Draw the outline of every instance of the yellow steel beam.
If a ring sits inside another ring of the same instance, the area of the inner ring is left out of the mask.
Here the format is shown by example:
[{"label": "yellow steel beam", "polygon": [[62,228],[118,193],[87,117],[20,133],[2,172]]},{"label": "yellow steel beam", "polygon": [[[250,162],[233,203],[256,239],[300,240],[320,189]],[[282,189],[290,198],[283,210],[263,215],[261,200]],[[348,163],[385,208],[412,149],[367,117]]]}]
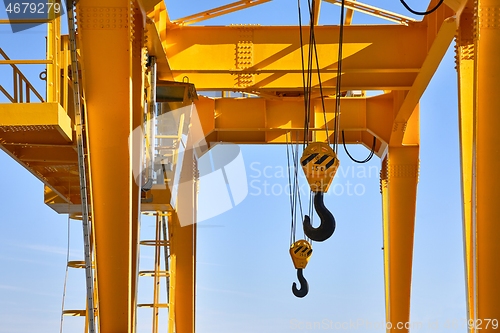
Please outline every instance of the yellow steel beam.
[{"label": "yellow steel beam", "polygon": [[[345,17],[345,25],[351,25],[352,23],[353,16],[354,14],[354,10],[351,8],[347,8],[346,14]],[[357,0],[353,0],[351,1],[355,1]]]},{"label": "yellow steel beam", "polygon": [[[184,26],[190,25],[196,23],[216,17],[220,16],[244,9],[265,3],[272,0],[241,0],[229,4],[208,10],[197,13],[189,16],[174,20],[171,22],[177,25]],[[321,0],[317,0],[318,2]]]},{"label": "yellow steel beam", "polygon": [[18,59],[20,60],[15,59],[17,60],[0,60],[0,65],[5,64],[51,64],[54,63],[50,60],[24,60]]},{"label": "yellow steel beam", "polygon": [[[273,26],[201,27],[192,26],[181,29],[171,29],[166,36],[166,52],[174,79],[181,82],[185,76],[200,90],[289,91],[302,92],[302,69],[300,63],[300,47],[298,27]],[[344,34],[343,63],[343,90],[378,90],[411,89],[427,55],[427,50],[421,46],[431,44],[434,37],[425,23],[417,23],[409,27],[401,26],[346,26]],[[324,88],[332,93],[336,83],[338,26],[317,26],[315,30],[321,75]],[[318,88],[316,76],[313,80],[313,85]],[[400,56],[401,50],[405,50],[405,57]]]},{"label": "yellow steel beam", "polygon": [[134,120],[133,113],[133,47],[134,33],[142,33],[134,30],[134,8],[129,0],[109,0],[104,3],[98,0],[85,0],[77,3],[77,9],[79,45],[82,54],[87,117],[88,149],[90,159],[91,187],[94,206],[92,219],[94,227],[98,292],[99,332],[133,332],[132,325],[134,311],[132,291],[136,278],[133,274],[133,232],[132,225],[136,220],[138,205],[132,192],[138,188],[133,186],[132,164],[128,146]]},{"label": "yellow steel beam", "polygon": [[157,60],[157,66],[158,76],[166,80],[173,80],[173,78],[165,51],[166,43],[165,43],[167,27],[170,23],[164,2],[162,1],[154,7],[154,10],[149,13],[146,22],[145,41],[149,56],[155,56]]},{"label": "yellow steel beam", "polygon": [[[355,0],[324,0],[324,1],[340,6],[344,1],[346,9],[348,7],[348,12],[345,14],[349,14],[349,11],[351,12],[350,16],[352,20],[352,12],[357,11],[373,16],[393,22],[408,26],[411,23],[416,22],[416,20],[412,18],[376,7],[358,2]],[[347,17],[346,16],[346,25],[351,23],[347,23]]]},{"label": "yellow steel beam", "polygon": [[[429,41],[427,45],[427,56],[418,74],[403,101],[394,121],[399,126],[397,130],[393,132],[390,143],[393,145],[401,144],[404,133],[405,124],[414,110],[435,72],[455,35],[457,27],[457,19],[449,8],[445,6],[441,6],[438,10],[431,14],[426,16],[423,22],[428,25],[428,31]],[[424,43],[418,47],[425,50]]]},{"label": "yellow steel beam", "polygon": [[[474,99],[474,60],[475,56],[474,39],[474,17],[472,5],[461,13],[460,18],[460,23],[456,43],[456,54],[458,75],[459,93],[459,122],[460,144],[462,199],[463,209],[464,257],[466,274],[467,308],[467,320],[474,320],[475,316],[475,310],[477,303],[474,286],[475,285],[474,252],[474,231],[472,219],[472,188],[473,166],[473,148],[474,114],[475,110]],[[474,326],[468,331],[471,333],[475,332]]]},{"label": "yellow steel beam", "polygon": [[[200,120],[208,142],[224,142],[262,144],[267,143],[277,143],[282,144],[287,142],[287,133],[292,133],[292,137],[303,138],[304,114],[303,99],[273,100],[258,98],[242,99],[226,98],[219,99],[201,98],[195,102]],[[377,139],[376,154],[380,157],[384,152],[392,131],[392,121],[394,116],[393,93],[366,98],[342,98],[341,103],[340,129],[346,131],[346,143],[360,143],[371,149],[374,135]],[[325,123],[320,99],[316,99],[313,103],[310,128],[312,132],[310,139],[326,141]],[[335,103],[335,99],[327,98],[325,102],[327,123],[331,142],[333,139],[333,130]]]},{"label": "yellow steel beam", "polygon": [[497,199],[500,195],[500,179],[497,174],[500,166],[498,131],[500,124],[500,95],[497,90],[500,85],[500,63],[498,59],[500,48],[500,3],[496,0],[477,0],[475,4],[475,86],[473,91],[475,99],[474,129],[472,154],[473,158],[473,171],[472,208],[472,223],[473,245],[474,295],[476,303],[476,308],[474,314],[478,331],[487,332],[495,332],[495,327],[485,325],[488,319],[500,318],[500,289],[498,285],[500,278],[500,265],[497,257],[500,252],[500,225],[497,221],[500,214],[500,207]]},{"label": "yellow steel beam", "polygon": [[321,5],[322,0],[313,0],[312,2],[314,7],[313,10],[313,17],[314,21],[313,23],[316,27],[319,23],[319,20]]},{"label": "yellow steel beam", "polygon": [[403,325],[410,322],[410,300],[414,229],[418,175],[418,169],[419,147],[390,147],[382,168],[381,179],[381,184],[383,215],[385,283],[387,332],[408,331],[408,327]]}]

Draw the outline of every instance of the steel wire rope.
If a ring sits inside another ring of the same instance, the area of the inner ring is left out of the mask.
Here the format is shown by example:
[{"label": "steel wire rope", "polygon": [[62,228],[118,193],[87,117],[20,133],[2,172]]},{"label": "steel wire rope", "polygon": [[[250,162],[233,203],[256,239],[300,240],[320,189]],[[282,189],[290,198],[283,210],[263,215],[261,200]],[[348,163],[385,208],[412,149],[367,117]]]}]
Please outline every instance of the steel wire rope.
[{"label": "steel wire rope", "polygon": [[308,144],[308,114],[307,110],[308,108],[307,89],[305,71],[304,59],[303,40],[302,22],[301,15],[301,9],[300,0],[297,0],[298,4],[298,10],[299,32],[301,56],[302,79],[303,83],[304,103],[305,114],[304,121],[304,131],[303,150],[306,146],[306,141]]},{"label": "steel wire rope", "polygon": [[299,165],[298,152],[299,148],[298,141],[298,134],[297,132],[296,137],[295,153],[293,156],[295,177],[295,189],[298,200],[298,204],[302,220],[303,218],[302,204],[300,190],[300,186],[298,178],[298,163]]},{"label": "steel wire rope", "polygon": [[290,201],[291,215],[291,224],[290,245],[292,245],[295,241],[295,224],[294,213],[295,207],[294,202],[293,189],[294,185],[292,185],[290,162],[289,144],[288,137],[288,131],[286,134],[286,141],[287,163],[287,171],[290,194],[289,197]]},{"label": "steel wire rope", "polygon": [[61,333],[63,332],[64,310],[67,285],[68,276],[69,268],[70,246],[70,217],[68,213],[67,230],[67,242],[66,265],[64,282],[63,287],[62,301],[61,310],[60,332]]},{"label": "steel wire rope", "polygon": [[339,47],[338,51],[337,68],[336,88],[335,101],[336,108],[335,109],[335,114],[334,125],[335,129],[334,142],[334,150],[337,155],[338,151],[339,136],[340,124],[340,119],[339,121],[340,113],[341,85],[342,66],[343,46],[344,24],[345,1],[346,0],[342,0],[341,7],[340,15],[339,36]]},{"label": "steel wire rope", "polygon": [[[330,145],[330,140],[328,128],[327,123],[326,110],[325,106],[323,90],[321,77],[320,70],[319,59],[317,49],[317,45],[315,35],[314,20],[315,22],[314,9],[316,0],[312,0],[312,3],[308,0],[309,6],[310,18],[311,43],[313,46],[313,51],[315,58],[317,73],[319,85],[321,102],[322,106],[322,110],[327,141],[328,145]],[[312,86],[310,88],[312,91]],[[312,67],[311,72],[312,74]]]},{"label": "steel wire rope", "polygon": [[[66,263],[65,276],[64,280],[63,289],[62,299],[61,310],[60,333],[62,333],[63,329],[64,315],[65,300],[66,294],[67,284],[69,269],[70,247],[70,216],[69,212],[71,207],[69,201],[68,204],[68,208],[67,231],[67,242]],[[71,199],[71,184],[68,180],[68,195]]]}]

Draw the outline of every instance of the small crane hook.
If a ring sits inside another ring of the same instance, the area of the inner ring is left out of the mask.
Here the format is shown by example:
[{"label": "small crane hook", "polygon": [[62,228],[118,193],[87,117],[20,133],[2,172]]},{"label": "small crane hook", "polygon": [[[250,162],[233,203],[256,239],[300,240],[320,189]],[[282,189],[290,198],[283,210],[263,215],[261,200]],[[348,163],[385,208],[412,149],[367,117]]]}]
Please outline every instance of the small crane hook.
[{"label": "small crane hook", "polygon": [[308,294],[309,288],[307,280],[304,278],[303,273],[303,269],[297,269],[297,277],[302,288],[298,289],[297,290],[297,285],[294,281],[292,287],[292,291],[295,296],[299,298],[303,298],[304,297]]},{"label": "small crane hook", "polygon": [[311,239],[318,242],[322,242],[331,237],[335,230],[336,224],[334,217],[329,210],[325,207],[323,199],[323,192],[315,192],[314,199],[314,206],[317,213],[320,218],[321,222],[319,226],[315,229],[311,224],[309,215],[305,215],[304,218],[303,225],[304,233]]}]

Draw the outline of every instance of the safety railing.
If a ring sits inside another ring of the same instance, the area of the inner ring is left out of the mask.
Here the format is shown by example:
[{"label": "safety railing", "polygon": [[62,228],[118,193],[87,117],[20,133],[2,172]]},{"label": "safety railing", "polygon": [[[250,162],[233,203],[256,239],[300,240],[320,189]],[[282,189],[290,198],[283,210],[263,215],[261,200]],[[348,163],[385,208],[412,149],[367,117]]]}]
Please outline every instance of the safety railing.
[{"label": "safety railing", "polygon": [[[12,67],[13,81],[13,91],[11,95],[4,86],[0,85],[0,91],[13,103],[30,103],[33,94],[40,102],[44,102],[44,98],[40,95],[34,87],[26,77],[20,70],[16,65],[22,63],[32,63],[34,62],[19,61],[11,60],[4,51],[0,47],[0,55],[4,58],[0,62],[0,64],[8,64]],[[38,64],[42,63],[47,63],[46,59],[41,61],[37,61]]]},{"label": "safety railing", "polygon": [[[10,92],[4,86],[0,85],[0,92],[7,97],[10,102],[15,103],[46,102],[58,102],[63,103],[60,92],[61,84],[61,75],[60,71],[61,67],[60,59],[64,51],[61,47],[61,32],[60,17],[52,13],[48,13],[48,17],[43,19],[38,18],[8,19],[1,19],[0,24],[8,24],[12,25],[21,24],[47,24],[46,51],[46,59],[10,59],[5,52],[0,47],[0,65],[10,65],[13,73],[12,91]],[[17,65],[46,65],[46,69],[40,73],[40,79],[46,80],[46,94],[45,98],[38,92],[28,79],[21,71]],[[48,3],[55,3],[59,0],[48,0]]]}]

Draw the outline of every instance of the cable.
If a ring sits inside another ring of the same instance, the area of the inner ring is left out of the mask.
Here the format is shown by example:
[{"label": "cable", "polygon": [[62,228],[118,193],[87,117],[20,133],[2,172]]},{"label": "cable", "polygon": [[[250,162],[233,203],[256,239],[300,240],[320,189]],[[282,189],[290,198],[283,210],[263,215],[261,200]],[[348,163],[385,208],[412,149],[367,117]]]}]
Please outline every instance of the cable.
[{"label": "cable", "polygon": [[437,5],[433,8],[429,10],[424,12],[416,11],[409,7],[409,6],[404,0],[400,0],[400,1],[407,10],[412,13],[416,15],[422,15],[420,16],[428,15],[434,12],[435,11],[443,4],[444,0],[440,0]]},{"label": "cable", "polygon": [[294,243],[295,241],[295,230],[294,209],[294,201],[293,196],[292,194],[294,190],[292,187],[291,173],[290,162],[289,143],[288,140],[288,131],[286,134],[286,142],[287,160],[287,164],[288,168],[287,171],[289,183],[290,195],[291,218],[291,230],[290,241],[290,245]]},{"label": "cable", "polygon": [[[330,145],[330,140],[327,122],[326,110],[325,106],[323,90],[321,76],[320,71],[319,58],[317,50],[317,45],[315,37],[315,28],[314,24],[315,20],[314,13],[315,1],[317,0],[312,0],[312,5],[309,1],[310,19],[311,45],[313,45],[313,49],[311,52],[311,56],[314,50],[317,73],[319,85],[323,116],[325,129],[327,140],[328,145]],[[310,88],[312,90],[312,84]],[[312,74],[312,67],[311,72]]]},{"label": "cable", "polygon": [[309,120],[307,111],[308,107],[307,90],[305,73],[304,58],[303,43],[302,22],[301,15],[301,11],[300,0],[298,0],[298,5],[299,27],[300,45],[301,55],[301,59],[302,75],[304,95],[304,103],[305,103],[304,107],[305,109],[304,132],[303,149],[305,149],[306,143],[308,140],[308,124]]},{"label": "cable", "polygon": [[350,158],[353,161],[357,163],[362,164],[366,163],[369,161],[370,161],[374,154],[376,143],[376,138],[374,135],[373,140],[373,142],[370,154],[368,156],[365,160],[362,161],[354,159],[350,154],[347,149],[345,142],[344,133],[343,129],[342,132],[342,140],[344,149],[346,153]]},{"label": "cable", "polygon": [[334,124],[335,129],[334,144],[334,148],[336,155],[338,152],[339,134],[340,124],[340,119],[339,121],[340,112],[341,85],[343,46],[344,24],[345,1],[346,0],[342,0],[340,16],[339,39],[339,46],[338,59],[337,63],[338,65],[337,69],[336,92],[336,104]]},{"label": "cable", "polygon": [[[297,195],[298,199],[298,203],[300,211],[300,215],[302,220],[304,215],[302,209],[302,204],[301,199],[299,182],[298,177],[299,160],[298,155],[298,151],[299,147],[298,142],[298,132],[296,135],[296,139],[295,154],[293,158],[294,160],[295,180]],[[296,212],[295,214],[295,219],[296,217]]]},{"label": "cable", "polygon": [[63,329],[64,313],[65,302],[66,290],[68,275],[69,267],[70,247],[70,217],[68,212],[68,222],[67,231],[68,229],[67,236],[67,247],[66,262],[67,262],[64,281],[62,298],[61,315],[60,329],[60,333],[62,333]]}]

